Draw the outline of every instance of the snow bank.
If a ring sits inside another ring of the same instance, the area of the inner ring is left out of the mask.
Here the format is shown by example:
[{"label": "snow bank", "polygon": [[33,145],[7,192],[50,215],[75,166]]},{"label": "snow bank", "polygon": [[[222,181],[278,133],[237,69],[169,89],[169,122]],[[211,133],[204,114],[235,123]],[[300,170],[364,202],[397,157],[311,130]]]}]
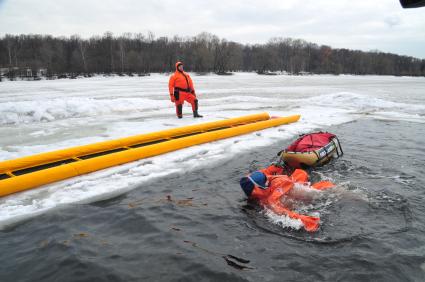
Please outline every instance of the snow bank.
[{"label": "snow bank", "polygon": [[[198,146],[77,177],[0,199],[0,227],[7,225],[56,207],[72,203],[89,202],[108,198],[141,186],[146,181],[173,173],[183,173],[196,167],[217,165],[238,154],[277,142],[285,142],[299,134],[354,120],[362,117],[424,122],[425,110],[425,79],[417,78],[330,76],[289,77],[285,76],[262,76],[244,73],[227,77],[217,76],[193,76],[200,102],[200,113],[206,116],[201,120],[192,118],[190,106],[185,106],[183,120],[175,119],[174,106],[169,100],[167,87],[168,76],[154,75],[148,77],[96,78],[66,81],[10,82],[1,83],[0,93],[0,161],[32,154],[175,127],[239,116],[266,111],[273,115],[284,116],[301,113],[302,119],[296,123]],[[282,224],[299,229],[298,223],[280,218],[274,219]]]}]

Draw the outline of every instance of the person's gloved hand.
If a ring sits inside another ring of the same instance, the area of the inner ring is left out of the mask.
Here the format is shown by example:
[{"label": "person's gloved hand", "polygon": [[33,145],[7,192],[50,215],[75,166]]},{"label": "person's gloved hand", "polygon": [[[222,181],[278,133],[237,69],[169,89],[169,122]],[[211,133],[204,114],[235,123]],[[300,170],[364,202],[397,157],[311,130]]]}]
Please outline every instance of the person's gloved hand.
[{"label": "person's gloved hand", "polygon": [[277,173],[278,174],[291,175],[293,171],[293,169],[287,165],[284,161],[285,160],[280,159],[279,160],[271,163],[271,167],[274,167]]},{"label": "person's gloved hand", "polygon": [[175,101],[174,95],[170,95],[171,102],[174,103]]},{"label": "person's gloved hand", "polygon": [[174,101],[178,101],[180,97],[179,95],[179,91],[177,91],[175,90],[173,95],[171,95],[174,99]]},{"label": "person's gloved hand", "polygon": [[285,166],[280,162],[273,162],[270,164],[276,167],[282,168]]}]

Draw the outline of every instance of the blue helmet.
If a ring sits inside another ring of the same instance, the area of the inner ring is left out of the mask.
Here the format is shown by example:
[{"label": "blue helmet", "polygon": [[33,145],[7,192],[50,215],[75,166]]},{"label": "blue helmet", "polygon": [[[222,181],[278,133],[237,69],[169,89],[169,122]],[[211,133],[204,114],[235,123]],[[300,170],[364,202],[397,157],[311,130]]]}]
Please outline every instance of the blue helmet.
[{"label": "blue helmet", "polygon": [[267,179],[265,174],[259,171],[252,172],[249,176],[241,178],[240,183],[240,185],[242,189],[248,197],[250,196],[255,186],[257,186],[263,189],[267,189],[266,184]]}]

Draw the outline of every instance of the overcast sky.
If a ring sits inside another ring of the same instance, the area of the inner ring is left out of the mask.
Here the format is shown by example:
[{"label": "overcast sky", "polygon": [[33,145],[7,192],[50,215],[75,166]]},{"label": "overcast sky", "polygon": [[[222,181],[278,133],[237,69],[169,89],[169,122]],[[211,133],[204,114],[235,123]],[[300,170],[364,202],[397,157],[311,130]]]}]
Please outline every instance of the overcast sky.
[{"label": "overcast sky", "polygon": [[152,31],[157,36],[193,36],[205,31],[226,39],[242,43],[264,43],[273,37],[289,37],[302,39],[322,45],[328,45],[335,48],[361,49],[365,51],[376,50],[412,56],[425,59],[425,8],[411,9],[402,9],[398,0],[39,0],[0,0],[0,36],[7,34],[50,34],[56,36],[78,34],[85,38],[110,31],[117,35],[127,32],[135,33]]}]

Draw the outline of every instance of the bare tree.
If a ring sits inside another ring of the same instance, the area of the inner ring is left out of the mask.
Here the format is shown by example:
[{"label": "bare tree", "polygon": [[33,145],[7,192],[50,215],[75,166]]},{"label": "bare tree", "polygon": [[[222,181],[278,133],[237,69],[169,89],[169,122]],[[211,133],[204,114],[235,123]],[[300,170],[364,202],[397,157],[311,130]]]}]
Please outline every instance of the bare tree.
[{"label": "bare tree", "polygon": [[12,67],[47,68],[50,73],[64,74],[73,73],[114,73],[118,69],[119,73],[132,72],[146,73],[151,72],[168,72],[174,69],[174,63],[178,60],[183,60],[188,70],[199,72],[208,72],[212,71],[223,74],[233,71],[255,71],[261,73],[272,71],[285,71],[296,74],[304,72],[341,74],[339,73],[425,76],[425,60],[421,59],[382,52],[378,50],[367,52],[345,49],[335,49],[329,46],[322,46],[299,39],[285,38],[273,38],[265,44],[245,45],[219,38],[215,35],[205,32],[192,37],[162,37],[156,38],[152,32],[134,34],[126,33],[116,38],[111,32],[107,32],[102,36],[94,36],[89,39],[82,39],[77,34],[69,38],[38,35],[12,35],[8,34],[0,38],[0,67]]}]

